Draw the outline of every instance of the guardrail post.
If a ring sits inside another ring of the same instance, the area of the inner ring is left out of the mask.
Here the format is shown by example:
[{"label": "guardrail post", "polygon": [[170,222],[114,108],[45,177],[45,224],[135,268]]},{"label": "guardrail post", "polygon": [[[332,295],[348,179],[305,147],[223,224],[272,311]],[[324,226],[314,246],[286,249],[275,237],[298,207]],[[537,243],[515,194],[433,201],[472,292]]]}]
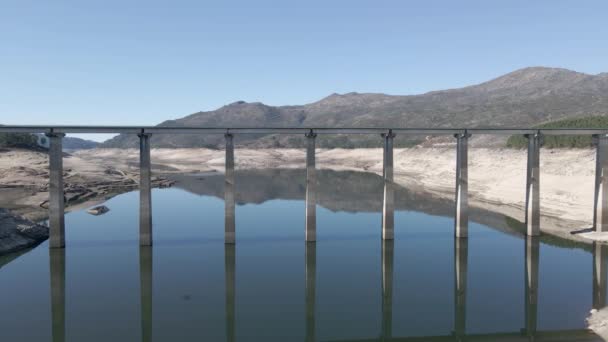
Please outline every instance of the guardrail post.
[{"label": "guardrail post", "polygon": [[235,188],[234,190],[235,182],[235,172],[234,149],[233,135],[229,133],[225,134],[226,141],[225,160],[225,176],[224,189],[225,211],[225,243],[230,244],[235,244]]},{"label": "guardrail post", "polygon": [[316,303],[316,244],[312,243],[306,242],[305,259],[305,286],[306,324],[306,336],[305,341],[310,342],[315,341],[316,333],[315,311]]},{"label": "guardrail post", "polygon": [[382,240],[382,253],[381,257],[382,267],[382,331],[381,336],[385,339],[390,339],[392,336],[392,322],[393,282],[393,271],[394,249],[394,240]]},{"label": "guardrail post", "polygon": [[593,245],[594,250],[593,253],[593,308],[598,310],[604,308],[606,304],[607,277],[606,260],[608,256],[608,246],[598,242],[594,242]]},{"label": "guardrail post", "polygon": [[236,282],[235,275],[236,253],[234,244],[225,244],[225,281],[226,295],[225,302],[226,324],[226,341],[231,342],[235,341],[235,332],[236,328],[235,315],[236,306],[235,299]]},{"label": "guardrail post", "polygon": [[594,199],[594,227],[596,231],[601,232],[608,231],[608,136],[604,134],[600,135],[594,135],[594,139],[596,144],[596,161]]},{"label": "guardrail post", "polygon": [[526,335],[530,337],[536,335],[537,325],[538,290],[539,268],[539,252],[540,244],[538,236],[526,236],[525,256],[526,260],[525,271],[525,279],[526,283],[525,292],[526,299],[525,304],[525,325]]},{"label": "guardrail post", "polygon": [[140,139],[140,217],[139,221],[140,229],[140,246],[151,246],[153,241],[152,230],[152,214],[151,191],[151,166],[150,143],[150,134],[141,133],[137,135]]},{"label": "guardrail post", "polygon": [[382,240],[390,240],[394,239],[394,192],[393,169],[393,140],[395,136],[390,129],[389,132],[381,135],[384,139],[383,162],[383,178],[384,184],[383,201],[382,224]]},{"label": "guardrail post", "polygon": [[455,237],[461,238],[468,237],[468,139],[471,135],[466,131],[455,135],[457,142],[456,177],[455,202],[456,200],[455,211]]},{"label": "guardrail post", "polygon": [[467,281],[468,259],[468,239],[464,238],[454,238],[454,280],[454,299],[455,303],[454,307],[455,311],[454,331],[455,335],[461,337],[466,334],[466,303]]},{"label": "guardrail post", "polygon": [[65,258],[65,249],[54,248],[49,250],[50,270],[51,305],[52,335],[52,341],[65,341]]},{"label": "guardrail post", "polygon": [[305,241],[310,242],[316,241],[316,181],[317,183],[316,174],[315,147],[315,141],[316,135],[312,130],[306,134],[307,141],[306,164],[306,207],[305,230]]},{"label": "guardrail post", "polygon": [[49,138],[49,208],[49,248],[61,248],[65,247],[65,222],[64,217],[65,205],[65,201],[63,177],[63,161],[62,140],[65,134],[59,133],[50,133],[45,135]]},{"label": "guardrail post", "polygon": [[539,190],[540,169],[539,165],[540,155],[541,135],[539,131],[538,133],[525,135],[528,141],[527,177],[526,188],[526,217],[527,235],[532,236],[536,236],[540,235],[540,203]]},{"label": "guardrail post", "polygon": [[140,279],[140,292],[141,326],[142,341],[148,342],[152,341],[152,329],[153,309],[152,305],[153,301],[153,251],[151,246],[140,246],[139,253]]}]

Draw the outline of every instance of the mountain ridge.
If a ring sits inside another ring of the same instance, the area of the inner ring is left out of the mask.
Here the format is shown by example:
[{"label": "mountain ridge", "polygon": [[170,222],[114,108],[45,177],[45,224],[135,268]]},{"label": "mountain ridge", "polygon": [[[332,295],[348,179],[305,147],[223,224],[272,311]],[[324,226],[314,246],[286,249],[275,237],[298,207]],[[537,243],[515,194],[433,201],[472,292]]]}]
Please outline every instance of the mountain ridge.
[{"label": "mountain ridge", "polygon": [[[212,127],[380,127],[440,128],[453,127],[502,127],[531,126],[558,119],[608,115],[608,73],[592,75],[559,68],[529,67],[514,71],[479,84],[459,88],[433,91],[417,95],[391,95],[380,93],[365,93],[351,92],[343,94],[334,93],[315,102],[302,105],[272,106],[257,102],[236,101],[212,111],[197,112],[179,119],[165,121],[158,126],[181,127],[193,126]],[[156,147],[207,147],[215,148],[223,146],[223,137],[210,135],[158,135],[153,137],[152,144]],[[237,136],[236,144],[258,147],[296,147],[305,146],[302,137],[279,135]],[[319,137],[320,147],[365,147],[380,146],[380,141],[377,137],[336,135]],[[137,147],[137,137],[121,135],[102,143],[101,147]],[[399,137],[395,145],[407,146],[420,141],[421,137]]]}]

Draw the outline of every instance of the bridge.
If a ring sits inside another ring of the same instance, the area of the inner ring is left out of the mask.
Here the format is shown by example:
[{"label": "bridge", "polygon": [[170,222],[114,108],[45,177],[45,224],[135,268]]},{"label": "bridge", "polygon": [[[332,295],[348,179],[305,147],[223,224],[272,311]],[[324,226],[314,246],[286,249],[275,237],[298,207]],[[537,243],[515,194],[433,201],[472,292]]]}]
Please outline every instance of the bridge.
[{"label": "bridge", "polygon": [[456,140],[456,167],[454,233],[455,238],[467,238],[468,231],[468,139],[474,134],[511,135],[524,135],[528,141],[528,156],[526,174],[525,222],[528,236],[540,236],[540,201],[539,196],[540,162],[540,149],[543,135],[591,135],[595,137],[597,151],[596,161],[594,201],[594,226],[597,231],[608,231],[608,145],[608,129],[565,129],[475,128],[469,129],[429,128],[244,128],[106,126],[0,126],[0,132],[11,133],[42,133],[49,137],[49,208],[50,248],[65,248],[64,198],[62,150],[62,139],[66,133],[117,133],[138,135],[140,142],[140,211],[139,215],[140,245],[149,246],[153,243],[152,217],[150,135],[155,134],[221,134],[225,136],[225,243],[232,244],[236,242],[235,211],[234,134],[286,134],[305,135],[307,140],[306,157],[305,239],[308,243],[316,241],[316,192],[315,139],[318,134],[378,134],[383,140],[383,171],[384,187],[382,221],[382,240],[393,240],[394,234],[393,138],[397,135],[453,135]]}]

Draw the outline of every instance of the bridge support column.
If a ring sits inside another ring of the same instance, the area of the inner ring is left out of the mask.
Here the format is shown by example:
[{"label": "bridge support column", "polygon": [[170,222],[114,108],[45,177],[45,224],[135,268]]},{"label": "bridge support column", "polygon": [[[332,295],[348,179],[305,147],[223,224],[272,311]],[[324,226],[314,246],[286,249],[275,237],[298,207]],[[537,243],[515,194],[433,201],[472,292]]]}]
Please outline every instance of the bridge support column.
[{"label": "bridge support column", "polygon": [[525,255],[526,262],[525,267],[525,282],[526,280],[525,295],[526,299],[525,304],[525,325],[526,335],[530,337],[535,336],[537,329],[537,318],[538,296],[539,263],[539,257],[540,241],[538,236],[526,236]]},{"label": "bridge support column", "polygon": [[454,265],[455,283],[454,281],[455,319],[454,334],[459,337],[466,335],[466,300],[467,280],[468,258],[468,239],[464,238],[457,238],[454,239]]},{"label": "bridge support column", "polygon": [[57,133],[46,134],[50,141],[49,154],[49,242],[49,248],[61,248],[65,247],[65,223],[64,219],[65,203],[63,176],[63,163],[62,140],[65,134]]},{"label": "bridge support column", "polygon": [[150,144],[150,134],[143,134],[138,134],[140,141],[140,217],[139,221],[140,229],[140,246],[152,246],[152,214],[151,191],[151,167]]},{"label": "bridge support column", "polygon": [[236,261],[235,248],[235,244],[225,244],[225,279],[226,297],[225,301],[226,327],[226,340],[229,342],[235,342],[235,336],[236,326],[235,319],[236,306],[235,301],[235,288],[236,284],[235,275],[235,265]]},{"label": "bridge support column", "polygon": [[383,339],[388,339],[392,338],[392,316],[393,288],[393,271],[394,249],[394,240],[382,240],[382,254],[381,258],[382,266],[382,335]]},{"label": "bridge support column", "polygon": [[49,250],[50,268],[51,307],[52,331],[52,342],[65,342],[65,258],[65,249],[54,248]]},{"label": "bridge support column", "polygon": [[235,244],[235,188],[234,190],[235,182],[235,172],[234,149],[233,134],[226,134],[225,137],[226,141],[225,158],[225,178],[224,189],[225,211],[225,243],[230,244]]},{"label": "bridge support column", "polygon": [[528,142],[527,178],[526,187],[526,216],[527,236],[536,236],[540,235],[540,209],[539,188],[540,170],[539,166],[540,154],[541,137],[540,133],[526,135]]},{"label": "bridge support column", "polygon": [[596,160],[595,181],[594,204],[594,229],[599,232],[608,231],[608,135],[595,135],[594,139],[596,143]]},{"label": "bridge support column", "polygon": [[606,306],[607,275],[606,260],[608,257],[608,246],[594,241],[593,262],[593,308],[598,310]]},{"label": "bridge support column", "polygon": [[315,308],[316,300],[316,243],[306,242],[305,259],[305,277],[306,285],[305,283],[306,321],[306,337],[305,341],[310,342],[315,341],[316,333]]},{"label": "bridge support column", "polygon": [[305,241],[310,242],[316,241],[316,181],[317,183],[316,174],[315,147],[315,141],[316,135],[312,130],[306,134],[307,140],[306,167],[306,208],[305,231]]},{"label": "bridge support column", "polygon": [[468,139],[470,136],[466,131],[462,134],[455,134],[457,141],[456,176],[456,187],[455,194],[456,198],[455,225],[455,237],[460,238],[468,237]]},{"label": "bridge support column", "polygon": [[153,309],[152,305],[153,301],[153,251],[151,246],[140,246],[139,252],[140,280],[140,292],[141,326],[142,342],[148,342],[152,341],[152,331]]},{"label": "bridge support column", "polygon": [[384,142],[383,167],[383,175],[384,185],[383,202],[382,225],[382,240],[390,240],[394,239],[394,193],[393,170],[393,140],[395,136],[390,129],[387,134],[383,134]]}]

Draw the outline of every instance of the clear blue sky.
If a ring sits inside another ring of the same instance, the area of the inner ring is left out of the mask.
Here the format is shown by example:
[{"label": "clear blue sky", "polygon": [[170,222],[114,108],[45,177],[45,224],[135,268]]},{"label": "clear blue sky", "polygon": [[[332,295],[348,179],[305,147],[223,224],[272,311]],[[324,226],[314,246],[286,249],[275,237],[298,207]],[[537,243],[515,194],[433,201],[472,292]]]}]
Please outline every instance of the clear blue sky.
[{"label": "clear blue sky", "polygon": [[432,1],[357,1],[308,0],[304,1],[119,1],[1,0],[0,5],[0,124],[102,124],[149,125],[202,110],[210,110],[238,100],[259,101],[273,105],[310,103],[335,92],[380,92],[394,94],[410,94],[474,84],[522,67],[542,65],[567,68],[588,73],[608,72],[608,1],[513,0],[497,1]]}]

